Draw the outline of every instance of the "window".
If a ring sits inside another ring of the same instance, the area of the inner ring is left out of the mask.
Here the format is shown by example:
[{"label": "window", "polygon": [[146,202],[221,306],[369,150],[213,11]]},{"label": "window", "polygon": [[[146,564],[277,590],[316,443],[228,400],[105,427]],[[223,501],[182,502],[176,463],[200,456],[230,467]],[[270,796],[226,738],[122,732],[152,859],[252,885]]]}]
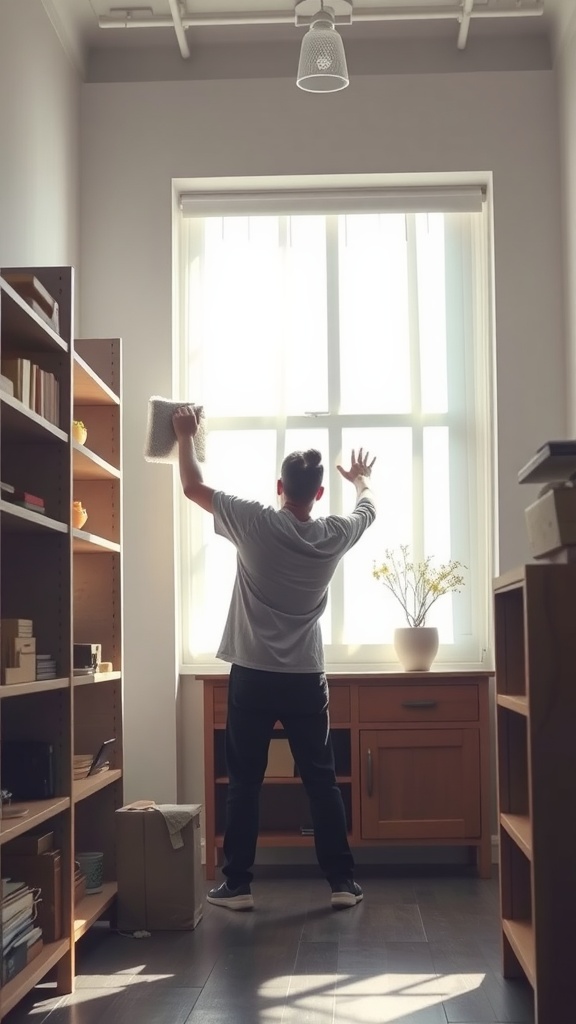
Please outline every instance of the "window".
[{"label": "window", "polygon": [[[431,611],[426,624],[440,627],[440,663],[479,664],[487,644],[491,574],[490,374],[485,213],[428,212],[272,213],[253,209],[218,216],[217,199],[210,215],[183,216],[183,322],[179,395],[205,405],[208,427],[206,482],[214,487],[276,505],[276,480],[285,453],[314,446],[323,453],[326,491],[315,514],[351,511],[355,489],[340,477],[335,464],[349,462],[351,448],[362,446],[378,457],[372,476],[379,507],[377,521],[342,562],[333,582],[322,626],[328,668],[378,667],[397,662],[391,645],[394,628],[404,624],[401,607],[372,576],[373,564],[383,560],[385,549],[408,543],[415,558],[431,555],[436,563],[456,558],[466,565],[466,584],[459,594],[444,596]],[[183,500],[181,520],[183,661],[189,665],[212,664],[224,625],[235,567],[235,550],[227,541],[214,535],[211,518]]]}]

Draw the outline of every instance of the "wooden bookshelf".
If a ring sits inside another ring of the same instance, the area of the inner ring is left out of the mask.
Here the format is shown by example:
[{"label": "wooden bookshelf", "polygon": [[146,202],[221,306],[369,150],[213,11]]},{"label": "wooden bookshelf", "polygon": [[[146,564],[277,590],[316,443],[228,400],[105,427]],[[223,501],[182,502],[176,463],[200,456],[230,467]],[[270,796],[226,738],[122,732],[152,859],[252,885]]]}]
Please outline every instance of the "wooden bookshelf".
[{"label": "wooden bookshelf", "polygon": [[528,564],[494,582],[498,786],[500,834],[500,887],[504,977],[525,976],[533,988],[536,1024],[576,1019],[576,993],[572,980],[573,960],[573,922],[576,911],[576,746],[573,735],[576,712],[574,607],[576,603],[576,564]]},{"label": "wooden bookshelf", "polygon": [[[60,322],[58,335],[0,275],[0,356],[26,359],[58,379],[59,395],[57,423],[50,422],[16,397],[0,390],[0,478],[18,489],[43,497],[45,513],[12,504],[4,492],[0,501],[0,612],[2,619],[32,619],[37,653],[50,653],[56,662],[56,678],[0,686],[0,742],[34,740],[51,745],[54,766],[53,797],[12,803],[12,809],[26,809],[26,816],[0,816],[0,868],[13,840],[39,828],[54,832],[54,846],[61,851],[63,935],[57,942],[46,942],[39,955],[0,990],[0,1019],[54,968],[57,993],[70,993],[74,987],[75,943],[102,914],[109,914],[116,897],[114,812],[123,802],[121,523],[121,356],[119,339],[74,340],[73,305],[74,284],[72,268],[10,268],[30,271],[59,303]],[[74,854],[88,850],[102,850],[104,858],[104,885],[102,893],[89,895],[74,907]],[[83,780],[73,781],[73,753],[96,753],[104,740],[116,737],[109,770]],[[111,662],[114,671],[79,677],[73,675],[73,642],[102,644],[102,661]],[[87,530],[71,528],[71,501],[80,499],[89,511]],[[72,419],[82,419],[89,428],[84,446],[72,439]]]}]

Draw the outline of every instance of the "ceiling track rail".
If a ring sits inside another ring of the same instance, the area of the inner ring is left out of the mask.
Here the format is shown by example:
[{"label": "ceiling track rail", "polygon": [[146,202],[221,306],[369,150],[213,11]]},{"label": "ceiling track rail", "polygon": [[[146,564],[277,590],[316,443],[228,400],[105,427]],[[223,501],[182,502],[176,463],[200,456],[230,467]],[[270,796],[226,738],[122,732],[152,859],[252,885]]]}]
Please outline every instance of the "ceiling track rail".
[{"label": "ceiling track rail", "polygon": [[[305,27],[311,24],[315,16],[298,13],[298,2],[295,10],[275,11],[261,11],[201,13],[188,13],[179,0],[169,0],[171,16],[156,16],[141,13],[147,8],[116,8],[112,14],[99,17],[99,27],[103,29],[154,29],[169,28],[175,30],[182,57],[186,59],[190,54],[185,32],[188,28],[228,26],[294,24]],[[439,4],[435,7],[421,7],[355,8],[353,12],[342,15],[335,11],[334,24],[339,25],[355,22],[456,20],[459,24],[457,45],[459,49],[465,49],[472,19],[480,20],[539,16],[544,13],[544,0],[512,1],[509,6],[489,6],[475,7],[475,0],[463,0],[459,6]]]}]

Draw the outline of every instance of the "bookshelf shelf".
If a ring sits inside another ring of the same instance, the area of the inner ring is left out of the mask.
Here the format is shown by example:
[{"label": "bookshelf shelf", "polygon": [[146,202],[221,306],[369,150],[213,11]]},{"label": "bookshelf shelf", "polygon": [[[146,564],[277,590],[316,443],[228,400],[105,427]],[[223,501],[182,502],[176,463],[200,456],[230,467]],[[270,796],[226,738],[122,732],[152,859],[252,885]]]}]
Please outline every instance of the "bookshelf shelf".
[{"label": "bookshelf shelf", "polygon": [[0,820],[0,844],[4,844],[20,835],[30,831],[38,825],[69,809],[71,800],[68,796],[51,799],[10,805],[15,807],[27,808],[29,812],[27,816],[22,818],[4,818]]},{"label": "bookshelf shelf", "polygon": [[6,699],[12,697],[17,697],[36,694],[69,687],[70,683],[69,677],[60,678],[45,680],[38,680],[31,682],[0,686],[0,699]]},{"label": "bookshelf shelf", "polygon": [[2,530],[14,533],[19,532],[53,531],[65,534],[69,532],[69,526],[44,514],[35,512],[0,499],[0,507]]},{"label": "bookshelf shelf", "polygon": [[38,956],[14,978],[2,988],[2,1015],[6,1014],[17,1005],[20,1001],[70,950],[70,939],[64,939],[59,941],[46,944]]},{"label": "bookshelf shelf", "polygon": [[95,372],[79,354],[75,352],[73,369],[74,377],[73,385],[75,402],[77,405],[96,406],[100,405],[109,406],[119,406],[120,400],[118,396],[105,382],[101,380]]},{"label": "bookshelf shelf", "polygon": [[97,455],[76,442],[73,442],[73,474],[75,480],[84,480],[89,481],[113,479],[120,479],[120,471],[108,463]]},{"label": "bookshelf shelf", "polygon": [[[74,991],[75,943],[101,915],[109,911],[116,897],[115,810],[123,804],[121,473],[121,348],[119,339],[74,340],[73,320],[73,269],[52,267],[10,269],[40,283],[33,286],[37,296],[45,289],[59,305],[60,337],[0,275],[0,354],[3,359],[28,360],[47,375],[30,374],[37,386],[36,407],[51,407],[57,427],[6,392],[0,392],[0,478],[18,490],[43,497],[48,515],[0,499],[0,618],[13,621],[9,635],[34,639],[36,653],[53,657],[58,678],[0,686],[0,744],[32,741],[45,744],[53,758],[56,793],[67,795],[10,806],[27,810],[25,817],[0,817],[0,869],[10,861],[10,877],[16,880],[12,840],[38,828],[51,833],[54,851],[60,854],[62,941],[46,944],[39,955],[0,990],[0,1020],[54,967],[58,995]],[[74,908],[75,851],[103,850],[105,887],[101,894],[89,895]],[[88,641],[101,644],[101,660],[113,664],[114,672],[79,678],[73,677],[73,644]],[[74,780],[73,754],[96,754],[104,740],[115,739],[112,769],[87,779]],[[71,527],[71,508],[76,499],[88,506],[90,532]],[[72,420],[84,420],[89,430],[89,448],[76,444],[72,437]],[[26,392],[27,365],[20,363],[4,368],[23,375]],[[15,644],[10,656],[16,666],[18,649]],[[18,774],[11,786],[17,794]]]},{"label": "bookshelf shelf", "polygon": [[509,920],[503,919],[503,930],[529,981],[534,987],[536,980],[534,929],[530,921]]},{"label": "bookshelf shelf", "polygon": [[497,697],[497,702],[498,706],[503,707],[525,717],[528,717],[528,702],[526,696],[513,696],[505,694],[499,694]]},{"label": "bookshelf shelf", "polygon": [[529,816],[525,815],[506,814],[504,813],[500,815],[500,821],[502,826],[522,851],[526,857],[530,860],[532,855],[531,824]]},{"label": "bookshelf shelf", "polygon": [[68,352],[68,344],[44,321],[37,315],[23,298],[0,276],[1,314],[2,331],[6,338],[5,345],[16,346],[21,352],[37,351],[49,351]]},{"label": "bookshelf shelf", "polygon": [[0,407],[2,419],[2,430],[5,435],[16,438],[20,441],[25,440],[36,441],[40,443],[53,443],[56,439],[67,443],[68,437],[66,433],[12,396],[4,392],[0,392]]},{"label": "bookshelf shelf", "polygon": [[73,677],[73,684],[75,687],[86,686],[92,686],[104,683],[117,681],[121,680],[121,672],[116,672],[101,673],[92,673],[88,675],[78,675]]},{"label": "bookshelf shelf", "polygon": [[111,769],[107,771],[89,778],[74,781],[73,786],[73,794],[74,804],[86,799],[101,790],[112,785],[122,778],[122,769]]},{"label": "bookshelf shelf", "polygon": [[73,547],[74,553],[97,554],[103,552],[102,551],[120,553],[120,544],[106,539],[96,535],[73,529]]},{"label": "bookshelf shelf", "polygon": [[74,907],[74,935],[75,941],[79,940],[91,926],[95,922],[110,908],[116,897],[118,888],[116,882],[105,882],[101,893],[88,894]]}]

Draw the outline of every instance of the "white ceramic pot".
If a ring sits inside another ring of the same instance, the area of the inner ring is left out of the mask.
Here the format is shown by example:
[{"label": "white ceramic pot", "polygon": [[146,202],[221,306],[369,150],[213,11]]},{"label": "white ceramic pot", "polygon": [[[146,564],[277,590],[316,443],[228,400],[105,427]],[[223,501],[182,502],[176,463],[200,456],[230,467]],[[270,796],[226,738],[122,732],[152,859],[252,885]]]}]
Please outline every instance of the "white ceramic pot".
[{"label": "white ceramic pot", "polygon": [[401,665],[405,671],[428,671],[433,663],[439,647],[439,637],[437,627],[424,627],[409,627],[397,628],[394,632],[394,648]]}]

